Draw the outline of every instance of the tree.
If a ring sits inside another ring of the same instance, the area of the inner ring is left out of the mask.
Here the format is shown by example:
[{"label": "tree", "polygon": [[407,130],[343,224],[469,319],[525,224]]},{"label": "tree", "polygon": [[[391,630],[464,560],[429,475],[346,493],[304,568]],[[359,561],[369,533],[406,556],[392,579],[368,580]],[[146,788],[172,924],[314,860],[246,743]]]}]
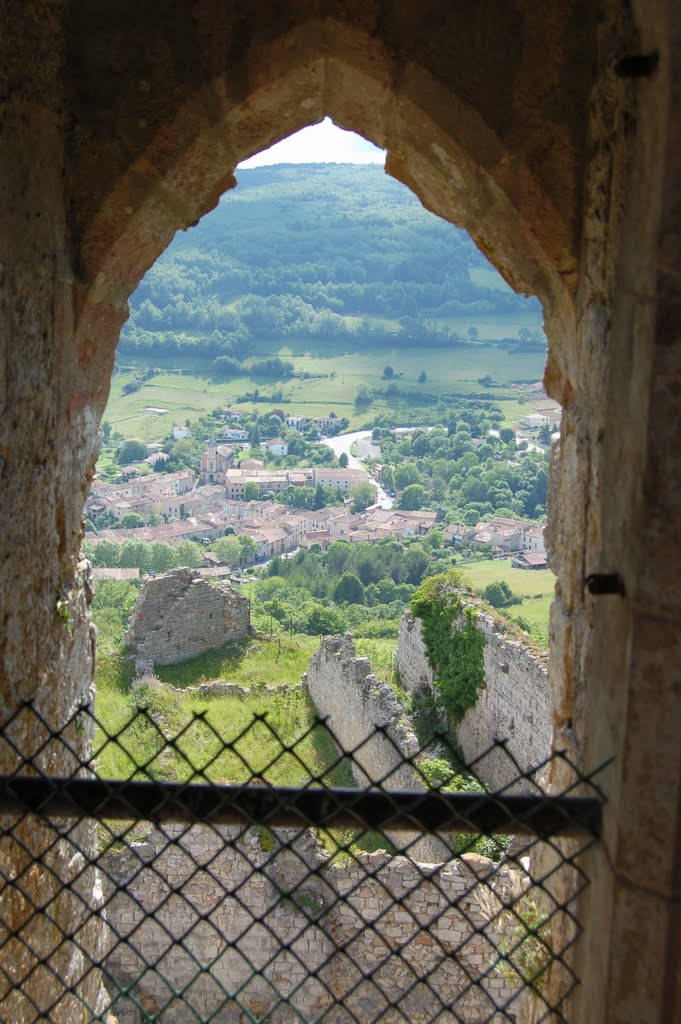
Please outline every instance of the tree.
[{"label": "tree", "polygon": [[241,551],[240,545],[235,537],[224,537],[217,540],[211,544],[211,550],[223,561],[229,565],[235,565],[239,562]]},{"label": "tree", "polygon": [[257,483],[253,481],[248,481],[245,486],[244,491],[244,501],[248,502],[259,499],[260,495],[260,489]]},{"label": "tree", "polygon": [[361,481],[350,488],[349,494],[353,501],[353,509],[356,511],[362,511],[374,504],[377,498],[377,488],[368,482],[370,481]]},{"label": "tree", "polygon": [[357,409],[365,409],[370,405],[374,397],[372,389],[367,384],[363,384],[358,387],[354,401]]},{"label": "tree", "polygon": [[342,452],[339,457],[339,466],[342,468],[347,468],[348,464],[348,456],[346,452]]},{"label": "tree", "polygon": [[238,536],[238,542],[240,549],[241,559],[249,562],[254,561],[257,553],[257,546],[254,540],[247,534],[242,534]]},{"label": "tree", "polygon": [[145,525],[144,517],[138,513],[128,513],[119,520],[118,527],[122,529],[130,529],[139,528]]},{"label": "tree", "polygon": [[314,510],[322,509],[326,504],[326,496],[324,487],[320,484],[318,484],[315,490],[312,506]]},{"label": "tree", "polygon": [[175,548],[175,562],[177,566],[186,566],[192,568],[200,568],[203,564],[203,550],[200,544],[190,540],[183,540]]},{"label": "tree", "polygon": [[181,438],[172,446],[171,458],[173,466],[180,468],[189,467],[197,467],[200,459],[200,448],[197,448],[197,441],[187,438]]},{"label": "tree", "polygon": [[383,379],[389,380],[389,379],[393,378],[394,374],[394,370],[392,366],[386,365],[383,370]]},{"label": "tree", "polygon": [[102,437],[105,444],[109,444],[108,443],[110,439],[112,430],[110,422],[106,421],[103,421],[101,427],[102,433]]},{"label": "tree", "polygon": [[414,462],[405,462],[395,467],[393,473],[394,483],[395,487],[401,490],[407,487],[411,484],[421,483],[421,475],[418,468]]},{"label": "tree", "polygon": [[406,510],[421,510],[428,502],[428,493],[426,489],[423,485],[417,483],[408,485],[402,493],[398,502],[399,508]]},{"label": "tree", "polygon": [[253,427],[250,436],[250,442],[253,448],[259,447],[261,440],[261,436],[259,428],[257,422]]},{"label": "tree", "polygon": [[500,428],[499,434],[501,441],[505,444],[510,444],[515,442],[515,432],[510,428]]},{"label": "tree", "polygon": [[126,441],[117,454],[117,460],[120,465],[127,465],[141,461],[146,457],[147,453],[145,445],[138,441],[133,440]]},{"label": "tree", "polygon": [[275,555],[271,560],[270,564],[267,571],[269,577],[279,577],[282,575],[283,565],[283,561],[280,555]]},{"label": "tree", "polygon": [[537,436],[539,443],[544,445],[549,446],[551,442],[551,429],[549,424],[542,424],[539,428]]},{"label": "tree", "polygon": [[165,542],[157,541],[150,545],[151,563],[152,569],[157,572],[166,572],[176,565],[176,554],[175,549]]},{"label": "tree", "polygon": [[142,572],[146,572],[152,568],[151,551],[151,545],[141,540],[128,540],[122,545],[118,564],[122,567],[134,567],[139,568]]},{"label": "tree", "polygon": [[103,540],[92,546],[92,560],[94,566],[101,567],[120,567],[121,545],[113,541]]},{"label": "tree", "polygon": [[364,604],[365,596],[365,591],[364,586],[358,577],[352,573],[344,573],[334,589],[333,597],[335,602],[340,603]]},{"label": "tree", "polygon": [[426,382],[427,378],[426,372],[423,370],[419,373],[418,382],[422,384]]}]

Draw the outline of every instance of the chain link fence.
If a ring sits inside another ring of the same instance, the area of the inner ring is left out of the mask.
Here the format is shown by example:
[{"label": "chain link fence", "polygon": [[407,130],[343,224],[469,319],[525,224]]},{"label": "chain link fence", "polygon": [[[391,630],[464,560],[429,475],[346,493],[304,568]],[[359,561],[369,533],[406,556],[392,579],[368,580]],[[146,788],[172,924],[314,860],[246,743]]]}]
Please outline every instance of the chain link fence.
[{"label": "chain link fence", "polygon": [[[574,904],[587,883],[581,859],[599,835],[603,797],[595,783],[558,754],[563,788],[549,797],[536,781],[552,766],[547,763],[524,773],[501,743],[470,765],[447,768],[457,760],[444,736],[408,763],[412,785],[405,790],[403,766],[392,759],[384,776],[361,788],[353,782],[352,766],[362,762],[362,747],[342,753],[323,721],[284,741],[260,714],[235,736],[200,712],[173,731],[147,708],[134,707],[112,732],[100,726],[89,708],[79,708],[57,732],[37,708],[25,703],[0,728],[0,1020],[14,1023],[87,1021],[237,1024],[241,1021],[414,1024],[503,1022],[564,1019],[564,1007],[576,982],[570,953],[580,931]],[[514,782],[500,792],[489,793],[483,783],[487,757],[506,758]],[[308,780],[298,787],[278,783],[287,764]],[[113,779],[102,777],[97,768],[106,762]],[[326,750],[324,765],[309,751]]]}]

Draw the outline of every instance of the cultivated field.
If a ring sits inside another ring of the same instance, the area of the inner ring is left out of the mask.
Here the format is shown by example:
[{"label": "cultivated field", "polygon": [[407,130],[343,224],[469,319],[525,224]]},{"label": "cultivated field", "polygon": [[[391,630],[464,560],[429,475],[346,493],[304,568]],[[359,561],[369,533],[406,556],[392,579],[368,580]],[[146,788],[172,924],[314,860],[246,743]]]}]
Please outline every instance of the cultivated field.
[{"label": "cultivated field", "polygon": [[[313,378],[280,382],[247,376],[220,380],[213,375],[209,365],[172,356],[120,357],[120,370],[112,379],[111,393],[104,418],[121,434],[150,442],[162,439],[175,424],[195,419],[219,406],[235,405],[240,395],[258,388],[263,396],[279,390],[287,407],[312,417],[333,412],[348,419],[352,428],[358,428],[382,414],[398,415],[401,422],[435,422],[438,416],[437,401],[452,402],[458,398],[482,392],[500,407],[508,424],[530,409],[510,383],[540,379],[545,365],[542,352],[509,352],[505,347],[489,342],[451,347],[383,347],[347,352],[331,343],[323,354],[308,351],[303,341],[297,343],[288,338],[285,344],[263,344],[252,354],[257,357],[278,355],[293,362],[296,371],[312,374]],[[399,389],[415,389],[424,399],[420,402],[381,394],[368,408],[358,412],[353,402],[362,383],[383,393],[387,385],[382,372],[387,364],[394,368],[394,382]],[[150,365],[161,371],[134,393],[125,396],[121,391],[139,369]],[[267,405],[238,401],[241,407],[265,411]],[[495,386],[484,389],[477,381],[490,374]],[[425,370],[427,381],[419,385],[418,378]],[[148,411],[148,407],[169,410],[165,413]]]},{"label": "cultivated field", "polygon": [[489,560],[460,563],[461,568],[474,590],[480,593],[489,583],[506,581],[513,593],[523,598],[522,602],[511,604],[500,610],[505,614],[515,619],[521,618],[530,628],[532,638],[543,647],[548,649],[548,633],[550,605],[554,595],[555,577],[550,570],[527,570],[513,569],[509,560]]}]

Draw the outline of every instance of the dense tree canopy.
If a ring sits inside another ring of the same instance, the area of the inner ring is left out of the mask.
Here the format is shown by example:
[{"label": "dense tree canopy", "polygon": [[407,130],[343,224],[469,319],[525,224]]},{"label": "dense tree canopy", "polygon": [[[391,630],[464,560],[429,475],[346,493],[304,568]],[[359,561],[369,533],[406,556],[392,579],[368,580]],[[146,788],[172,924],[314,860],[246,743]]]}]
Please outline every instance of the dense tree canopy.
[{"label": "dense tree canopy", "polygon": [[[238,188],[224,196],[216,209],[189,232],[178,234],[168,249],[146,275],[131,301],[131,316],[122,333],[122,351],[191,349],[215,359],[215,369],[224,376],[237,375],[253,339],[286,336],[341,340],[358,346],[371,337],[411,346],[417,338],[432,344],[452,344],[458,336],[442,321],[454,315],[527,310],[529,302],[502,283],[466,233],[429,214],[411,192],[375,166],[301,165],[240,170]],[[282,380],[295,371],[292,363],[274,359],[250,364],[251,373]],[[528,300],[537,314],[537,331],[514,341],[517,346],[544,346],[537,300]]]}]

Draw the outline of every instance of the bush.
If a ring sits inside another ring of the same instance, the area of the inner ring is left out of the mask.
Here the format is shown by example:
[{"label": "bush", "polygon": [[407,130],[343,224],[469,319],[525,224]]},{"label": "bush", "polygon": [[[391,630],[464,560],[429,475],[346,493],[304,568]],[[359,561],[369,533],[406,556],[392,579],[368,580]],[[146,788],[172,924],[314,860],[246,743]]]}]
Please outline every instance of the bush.
[{"label": "bush", "polygon": [[483,681],[483,654],[486,636],[477,628],[475,612],[471,609],[465,610],[463,626],[453,629],[454,622],[463,612],[462,602],[453,589],[461,581],[461,574],[454,569],[449,572],[428,578],[419,586],[411,601],[412,613],[421,619],[423,626],[423,637],[430,663],[434,671],[440,696],[439,701],[446,709],[454,723],[460,722],[468,708],[475,704],[479,687]]},{"label": "bush", "polygon": [[488,584],[481,592],[482,597],[494,608],[499,608],[511,603],[517,602],[518,598],[513,593],[507,582],[502,580]]}]

